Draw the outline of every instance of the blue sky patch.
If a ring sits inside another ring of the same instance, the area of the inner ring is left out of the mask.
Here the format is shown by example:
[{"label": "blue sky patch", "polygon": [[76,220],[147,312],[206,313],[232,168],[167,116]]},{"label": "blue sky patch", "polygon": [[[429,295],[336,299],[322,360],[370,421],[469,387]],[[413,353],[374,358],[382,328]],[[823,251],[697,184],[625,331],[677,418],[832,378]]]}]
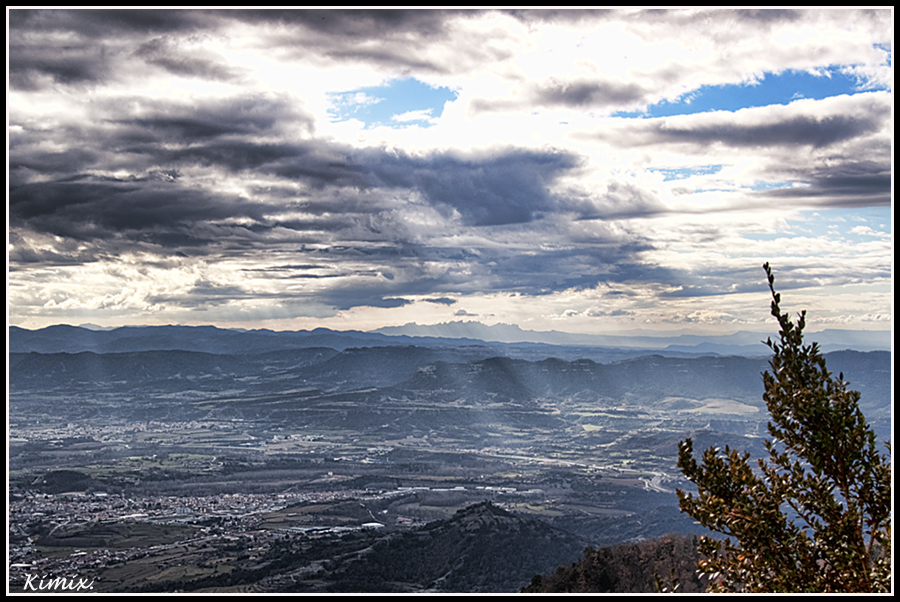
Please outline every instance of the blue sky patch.
[{"label": "blue sky patch", "polygon": [[758,180],[753,183],[753,185],[749,187],[755,191],[763,191],[779,189],[792,187],[792,183],[780,181],[776,182],[770,182]]},{"label": "blue sky patch", "polygon": [[874,44],[873,47],[885,53],[885,65],[889,67],[892,66],[892,53],[889,45],[885,44]]},{"label": "blue sky patch", "polygon": [[776,233],[756,233],[748,232],[741,234],[745,238],[755,240],[772,240],[797,236],[810,237],[825,237],[851,243],[861,243],[891,236],[891,207],[867,207],[859,208],[822,209],[803,212],[804,220],[790,220],[788,230]]},{"label": "blue sky patch", "polygon": [[778,74],[768,73],[756,83],[732,85],[704,86],[672,102],[665,101],[648,107],[646,112],[619,112],[613,116],[651,118],[691,114],[720,110],[733,111],[747,108],[789,103],[802,98],[821,100],[829,97],[860,92],[859,83],[856,77],[842,72],[839,68],[832,67],[813,74],[805,71],[787,70]]},{"label": "blue sky patch", "polygon": [[435,88],[413,78],[392,80],[381,86],[367,87],[345,92],[331,94],[333,121],[343,121],[351,119],[357,119],[363,122],[367,128],[376,126],[403,127],[413,124],[426,127],[442,115],[445,102],[454,100],[457,94],[448,88],[442,87]]},{"label": "blue sky patch", "polygon": [[892,230],[891,221],[891,207],[865,207],[859,208],[821,209],[816,211],[804,212],[808,219],[796,223],[796,229],[807,235],[816,236],[826,235],[846,240],[850,242],[863,242],[890,235]]},{"label": "blue sky patch", "polygon": [[680,168],[672,169],[660,168],[648,170],[663,174],[665,181],[683,180],[693,176],[702,175],[711,175],[717,173],[722,169],[722,165],[709,165],[691,168]]}]

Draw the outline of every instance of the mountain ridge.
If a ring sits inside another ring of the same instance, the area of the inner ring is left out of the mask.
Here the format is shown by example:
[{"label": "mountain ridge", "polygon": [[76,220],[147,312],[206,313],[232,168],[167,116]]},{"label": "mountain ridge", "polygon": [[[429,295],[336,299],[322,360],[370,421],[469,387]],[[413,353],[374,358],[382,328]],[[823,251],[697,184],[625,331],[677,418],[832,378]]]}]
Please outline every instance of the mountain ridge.
[{"label": "mountain ridge", "polygon": [[[763,342],[763,334],[744,331],[727,335],[712,336],[681,334],[672,337],[641,335],[583,335],[552,331],[526,331],[515,325],[486,325],[476,322],[459,321],[434,325],[409,324],[398,327],[387,327],[367,332],[358,330],[338,331],[325,328],[291,331],[228,329],[211,326],[129,326],[106,330],[66,325],[56,325],[34,330],[13,326],[8,327],[9,352],[38,352],[42,353],[94,351],[99,353],[159,350],[177,350],[232,354],[237,353],[249,354],[315,347],[327,347],[342,351],[348,348],[394,345],[413,345],[422,347],[496,345],[505,354],[508,345],[526,345],[536,352],[538,346],[583,348],[616,350],[622,355],[644,351],[667,354],[764,356],[771,352]],[[889,331],[825,330],[807,334],[807,339],[816,340],[824,352],[849,349],[860,351],[892,350]]]},{"label": "mountain ridge", "polygon": [[[766,334],[761,332],[741,331],[726,335],[707,335],[679,333],[671,336],[659,336],[644,334],[617,335],[568,333],[559,331],[544,331],[526,330],[516,325],[502,323],[487,325],[473,321],[454,321],[430,325],[410,323],[401,326],[381,327],[370,332],[391,335],[457,337],[499,342],[525,342],[593,346],[638,347],[649,349],[688,350],[706,349],[715,351],[728,347],[758,354],[769,352],[764,342]],[[807,332],[807,337],[816,339],[822,349],[832,350],[850,348],[861,351],[891,349],[889,331],[874,331],[826,329],[815,333]]]}]

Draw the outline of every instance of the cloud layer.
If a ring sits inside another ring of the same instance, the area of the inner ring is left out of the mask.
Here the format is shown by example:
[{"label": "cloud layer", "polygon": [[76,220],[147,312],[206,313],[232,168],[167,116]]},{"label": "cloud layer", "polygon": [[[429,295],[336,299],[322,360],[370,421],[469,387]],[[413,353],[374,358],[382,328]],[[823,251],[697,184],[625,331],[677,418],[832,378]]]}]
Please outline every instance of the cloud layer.
[{"label": "cloud layer", "polygon": [[[668,327],[752,328],[767,320],[762,261],[770,261],[801,302],[812,303],[824,324],[890,327],[892,93],[891,89],[891,11],[311,11],[11,10],[9,14],[9,306],[11,323],[33,327],[59,322],[109,324],[174,322],[288,328],[322,325],[362,328],[464,316],[579,332]],[[659,117],[640,115],[654,103],[687,104],[700,89],[765,85],[764,75],[795,70],[826,75],[836,69],[853,76],[856,87],[839,96],[771,105]],[[334,102],[372,102],[370,91],[409,79],[456,92],[444,105],[398,110],[386,126],[336,118]],[[866,293],[866,308],[852,301]]]}]

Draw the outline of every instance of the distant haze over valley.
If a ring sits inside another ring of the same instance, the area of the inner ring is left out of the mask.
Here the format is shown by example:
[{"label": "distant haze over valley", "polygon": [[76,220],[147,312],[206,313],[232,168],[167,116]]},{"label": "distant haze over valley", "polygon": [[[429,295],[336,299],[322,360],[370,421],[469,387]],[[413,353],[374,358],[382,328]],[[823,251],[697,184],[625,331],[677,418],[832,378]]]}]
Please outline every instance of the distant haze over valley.
[{"label": "distant haze over valley", "polygon": [[[34,330],[24,329],[14,326],[9,327],[11,352],[41,351],[41,333],[67,333],[61,340],[70,340],[74,346],[65,350],[71,352],[104,349],[102,342],[127,338],[142,330],[148,333],[191,333],[219,331],[223,333],[245,334],[245,341],[254,332],[262,341],[278,336],[282,341],[292,338],[300,345],[307,346],[310,341],[298,342],[302,339],[318,338],[324,345],[342,349],[346,347],[401,344],[421,344],[426,345],[494,343],[514,344],[527,343],[555,346],[622,349],[634,352],[641,350],[694,354],[741,355],[766,355],[770,352],[764,342],[771,334],[743,331],[726,335],[690,334],[683,331],[673,335],[632,334],[628,335],[596,335],[549,331],[526,330],[511,324],[486,325],[476,321],[456,321],[429,325],[410,323],[400,326],[384,327],[369,331],[342,331],[323,328],[308,330],[286,331],[226,329],[209,326],[134,326],[106,328],[91,324],[78,326],[60,325]],[[851,349],[860,351],[891,350],[891,333],[886,331],[844,330],[829,329],[818,332],[807,332],[807,342],[817,342],[824,351]],[[197,340],[184,342],[192,349]],[[548,357],[554,354],[547,349]]]},{"label": "distant haze over valley", "polygon": [[[525,330],[512,324],[497,324],[489,326],[474,321],[455,321],[431,325],[407,324],[401,326],[380,328],[372,331],[388,335],[431,336],[454,338],[470,338],[501,342],[526,342],[567,345],[599,346],[696,351],[742,354],[768,353],[768,348],[764,343],[769,334],[743,331],[726,335],[690,334],[683,330],[673,335],[652,335],[645,331],[639,334],[606,335],[578,334],[555,331],[541,331]],[[891,346],[890,331],[871,331],[827,329],[817,333],[808,333],[807,338],[811,341],[815,340],[824,349],[889,350]]]}]

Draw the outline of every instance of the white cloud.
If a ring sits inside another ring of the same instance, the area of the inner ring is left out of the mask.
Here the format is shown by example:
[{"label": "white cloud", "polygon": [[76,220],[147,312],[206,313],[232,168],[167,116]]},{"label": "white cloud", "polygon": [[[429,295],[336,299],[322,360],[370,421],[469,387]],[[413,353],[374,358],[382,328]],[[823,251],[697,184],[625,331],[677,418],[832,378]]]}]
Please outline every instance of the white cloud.
[{"label": "white cloud", "polygon": [[432,109],[423,109],[421,110],[408,111],[400,114],[392,115],[391,120],[399,122],[405,122],[424,121],[432,123],[436,123],[437,121],[432,115]]},{"label": "white cloud", "polygon": [[[869,283],[878,289],[875,309],[816,300],[828,320],[865,321],[890,314],[889,298],[881,294],[890,273],[890,237],[867,224],[850,230],[800,228],[812,209],[884,207],[890,203],[892,125],[891,11],[630,11],[593,12],[415,11],[379,21],[379,14],[339,10],[326,25],[313,25],[302,11],[290,19],[261,14],[178,12],[170,30],[148,32],[142,25],[101,32],[79,12],[47,12],[43,25],[10,20],[10,320],[22,324],[61,321],[69,312],[102,323],[166,320],[377,327],[416,320],[445,322],[453,313],[548,328],[593,331],[685,323],[734,327],[766,320],[767,303],[745,290],[760,286],[762,261],[778,265],[788,286],[842,291]],[[829,74],[836,68],[855,77],[864,93],[748,109],[649,119],[610,117],[667,99],[689,98],[701,87],[764,81],[763,75],[794,70]],[[375,93],[357,92],[405,76],[457,92],[442,109],[398,112],[389,124],[367,128],[351,111],[381,101]],[[413,301],[428,298],[454,298],[466,309]],[[108,51],[104,58],[92,50],[101,42]]]}]

